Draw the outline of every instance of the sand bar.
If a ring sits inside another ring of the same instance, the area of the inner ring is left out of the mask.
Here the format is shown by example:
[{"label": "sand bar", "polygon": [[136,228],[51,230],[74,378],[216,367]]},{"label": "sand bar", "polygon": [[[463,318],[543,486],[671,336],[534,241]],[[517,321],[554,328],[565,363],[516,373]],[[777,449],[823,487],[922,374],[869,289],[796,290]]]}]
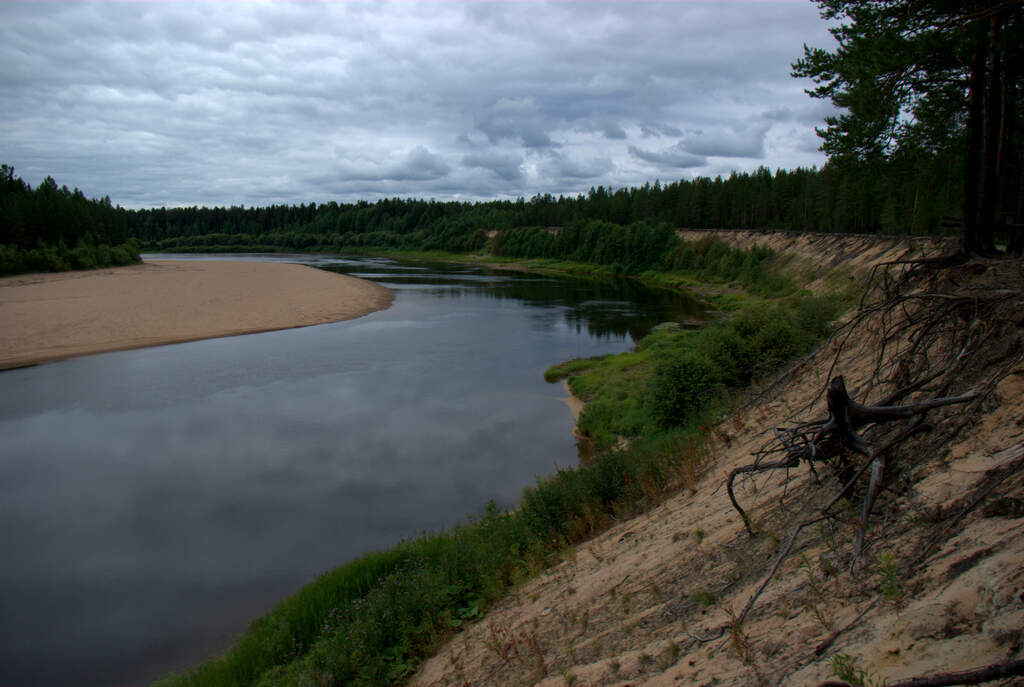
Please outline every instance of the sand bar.
[{"label": "sand bar", "polygon": [[368,281],[296,264],[257,262],[159,260],[122,268],[0,278],[0,370],[88,354],[314,325],[356,318],[390,306],[394,294],[388,289]]}]

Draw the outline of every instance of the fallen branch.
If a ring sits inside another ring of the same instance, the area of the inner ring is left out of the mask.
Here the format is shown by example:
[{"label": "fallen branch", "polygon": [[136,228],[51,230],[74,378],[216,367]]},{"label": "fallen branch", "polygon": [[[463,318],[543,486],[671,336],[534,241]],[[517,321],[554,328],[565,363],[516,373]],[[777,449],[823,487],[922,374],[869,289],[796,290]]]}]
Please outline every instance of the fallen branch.
[{"label": "fallen branch", "polygon": [[[957,685],[971,685],[1024,675],[1024,660],[1014,660],[965,671],[943,674],[927,677],[919,677],[890,684],[888,687],[947,687]],[[849,683],[840,681],[828,681],[819,684],[818,687],[855,687]]]}]

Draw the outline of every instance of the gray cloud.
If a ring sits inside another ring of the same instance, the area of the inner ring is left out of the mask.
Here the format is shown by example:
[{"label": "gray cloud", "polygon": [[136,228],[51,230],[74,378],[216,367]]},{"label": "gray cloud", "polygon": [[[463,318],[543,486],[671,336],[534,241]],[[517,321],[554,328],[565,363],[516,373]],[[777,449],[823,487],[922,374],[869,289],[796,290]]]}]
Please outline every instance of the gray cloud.
[{"label": "gray cloud", "polygon": [[598,156],[583,158],[571,157],[554,151],[542,165],[542,167],[550,177],[560,181],[586,179],[598,179],[615,169],[615,165],[611,158],[606,156]]},{"label": "gray cloud", "polygon": [[496,143],[502,140],[520,141],[526,148],[538,148],[551,147],[553,143],[545,129],[547,125],[552,125],[536,103],[532,96],[522,98],[503,98],[485,109],[476,119],[476,127],[487,136],[491,143]]},{"label": "gray cloud", "polygon": [[685,137],[682,146],[687,152],[697,155],[712,157],[744,158],[763,159],[765,152],[765,137],[770,126],[759,123],[749,127],[714,127],[707,130],[700,130]]},{"label": "gray cloud", "polygon": [[788,72],[804,43],[827,46],[831,40],[812,3],[794,0],[737,2],[327,3],[206,3],[154,2],[0,3],[0,101],[6,117],[0,132],[0,157],[33,185],[49,174],[60,182],[128,206],[343,201],[391,195],[470,199],[581,191],[596,185],[630,185],[678,174],[716,174],[722,161],[741,168],[822,164],[812,130],[830,110],[808,97]]},{"label": "gray cloud", "polygon": [[314,184],[333,184],[339,181],[346,182],[426,181],[435,180],[445,176],[451,172],[451,167],[440,157],[420,145],[413,149],[382,161],[357,159],[353,160],[345,159],[345,151],[338,151],[339,161],[326,173],[315,173],[308,176],[307,180]]},{"label": "gray cloud", "polygon": [[679,169],[704,167],[707,163],[707,159],[703,156],[695,155],[687,151],[681,143],[677,144],[661,151],[649,151],[633,146],[629,146],[629,153],[635,157],[647,162],[656,164],[660,166]]},{"label": "gray cloud", "polygon": [[683,131],[675,126],[650,124],[642,124],[640,128],[642,136],[646,138],[655,137],[653,138],[668,137],[682,137]]},{"label": "gray cloud", "polygon": [[482,152],[465,155],[462,160],[462,164],[466,167],[487,169],[505,181],[514,182],[521,181],[524,177],[522,166],[524,160],[522,156],[516,153],[488,152]]}]

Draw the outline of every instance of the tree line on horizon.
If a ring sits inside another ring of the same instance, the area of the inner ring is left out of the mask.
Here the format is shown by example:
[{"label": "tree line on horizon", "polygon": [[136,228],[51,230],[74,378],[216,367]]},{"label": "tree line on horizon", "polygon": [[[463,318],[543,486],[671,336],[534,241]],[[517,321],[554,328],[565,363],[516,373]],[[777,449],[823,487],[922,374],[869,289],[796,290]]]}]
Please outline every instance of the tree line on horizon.
[{"label": "tree line on horizon", "polygon": [[125,210],[113,205],[109,197],[98,200],[86,198],[81,190],[60,186],[49,176],[34,189],[14,173],[14,168],[4,164],[0,166],[0,276],[30,272],[45,272],[97,268],[132,264],[140,262],[138,247],[130,238]]},{"label": "tree line on horizon", "polygon": [[706,177],[615,189],[600,186],[575,196],[539,194],[527,199],[468,202],[391,198],[374,202],[306,204],[296,205],[161,208],[126,211],[130,234],[148,248],[164,250],[339,250],[367,248],[464,252],[482,249],[491,232],[514,232],[526,227],[556,228],[593,220],[625,227],[641,223],[665,225],[672,228],[790,230],[808,232],[912,234],[938,235],[951,232],[942,219],[958,213],[962,191],[962,156],[950,153],[926,159],[902,160],[771,171],[763,166],[754,172],[734,172],[727,177]]}]

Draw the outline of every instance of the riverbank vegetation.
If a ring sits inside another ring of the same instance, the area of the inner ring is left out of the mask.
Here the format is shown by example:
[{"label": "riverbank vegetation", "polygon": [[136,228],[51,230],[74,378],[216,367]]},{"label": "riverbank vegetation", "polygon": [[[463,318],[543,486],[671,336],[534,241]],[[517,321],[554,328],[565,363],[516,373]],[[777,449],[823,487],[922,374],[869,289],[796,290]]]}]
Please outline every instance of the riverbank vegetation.
[{"label": "riverbank vegetation", "polygon": [[45,272],[95,268],[140,263],[137,244],[129,239],[125,211],[112,205],[110,199],[90,200],[78,189],[70,190],[65,186],[59,187],[51,176],[34,189],[14,174],[13,168],[3,164],[0,168],[0,276],[31,272]]},{"label": "riverbank vegetation", "polygon": [[730,406],[730,400],[756,380],[761,379],[794,358],[807,353],[827,335],[829,325],[847,301],[840,295],[814,296],[802,293],[771,303],[760,302],[747,304],[729,317],[723,317],[700,329],[686,330],[666,326],[642,339],[632,351],[606,357],[571,361],[554,366],[544,374],[550,382],[566,378],[572,393],[586,403],[578,421],[578,432],[604,450],[624,440],[653,436],[693,422],[695,418],[709,419]]}]

